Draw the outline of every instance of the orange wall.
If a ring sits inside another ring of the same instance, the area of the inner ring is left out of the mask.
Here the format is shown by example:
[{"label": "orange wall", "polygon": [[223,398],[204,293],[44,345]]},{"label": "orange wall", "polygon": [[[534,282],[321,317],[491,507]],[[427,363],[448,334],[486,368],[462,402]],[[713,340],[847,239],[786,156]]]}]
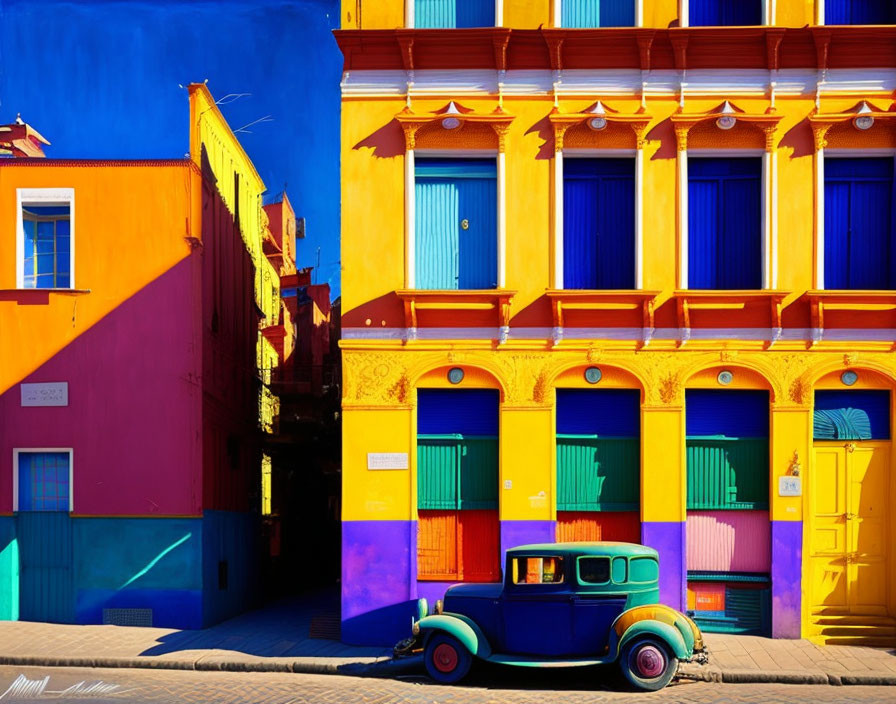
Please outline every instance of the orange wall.
[{"label": "orange wall", "polygon": [[[197,206],[191,210],[191,190],[199,188],[199,176],[187,161],[138,164],[78,166],[48,162],[37,165],[0,165],[0,344],[0,394],[40,366],[119,305],[189,255],[191,250],[184,237],[200,237],[200,216]],[[75,192],[74,217],[75,287],[91,291],[83,294],[16,292],[16,188],[73,188]],[[22,305],[23,303],[47,301],[45,305]],[[198,189],[193,203],[199,203]]]}]

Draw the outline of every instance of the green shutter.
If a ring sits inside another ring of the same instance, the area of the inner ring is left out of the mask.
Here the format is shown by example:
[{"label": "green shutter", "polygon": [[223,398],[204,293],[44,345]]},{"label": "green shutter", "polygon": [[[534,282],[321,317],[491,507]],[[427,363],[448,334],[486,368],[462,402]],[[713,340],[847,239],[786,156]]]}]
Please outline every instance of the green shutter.
[{"label": "green shutter", "polygon": [[456,435],[418,437],[418,509],[450,510],[457,508],[457,470],[460,447],[459,443],[461,436]]},{"label": "green shutter", "polygon": [[692,510],[737,509],[768,509],[769,444],[767,438],[688,437],[687,442],[687,509]]},{"label": "green shutter", "polygon": [[464,436],[460,444],[460,499],[458,508],[469,510],[498,508],[498,445],[497,438],[492,436]]},{"label": "green shutter", "polygon": [[557,511],[616,511],[637,510],[639,502],[640,451],[638,438],[599,438],[593,435],[557,434],[557,468],[558,474]]},{"label": "green shutter", "polygon": [[483,509],[494,509],[498,507],[498,442],[495,436],[466,436],[458,434],[418,435],[418,509],[430,510]]}]

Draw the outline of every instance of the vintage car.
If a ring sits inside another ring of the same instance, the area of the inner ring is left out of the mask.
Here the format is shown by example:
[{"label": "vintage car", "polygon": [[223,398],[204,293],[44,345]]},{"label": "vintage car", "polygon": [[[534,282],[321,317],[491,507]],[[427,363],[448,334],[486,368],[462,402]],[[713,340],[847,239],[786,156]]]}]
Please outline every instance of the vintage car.
[{"label": "vintage car", "polygon": [[675,676],[680,661],[708,661],[700,630],[693,621],[673,608],[658,604],[659,557],[655,550],[639,545],[615,542],[530,544],[507,550],[503,584],[462,584],[450,587],[429,615],[426,600],[420,599],[411,637],[395,646],[398,655],[422,649],[428,675],[440,683],[456,683],[468,673],[474,657],[496,663],[533,667],[584,666],[617,662],[630,685],[645,690],[660,690]]}]

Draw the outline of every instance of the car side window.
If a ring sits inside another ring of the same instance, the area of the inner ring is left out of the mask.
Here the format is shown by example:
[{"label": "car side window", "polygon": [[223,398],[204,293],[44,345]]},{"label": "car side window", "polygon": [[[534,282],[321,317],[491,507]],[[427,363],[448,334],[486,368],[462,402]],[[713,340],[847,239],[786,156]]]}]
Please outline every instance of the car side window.
[{"label": "car side window", "polygon": [[580,557],[578,560],[578,571],[580,584],[604,584],[610,582],[610,559],[607,557]]},{"label": "car side window", "polygon": [[518,557],[513,559],[513,584],[555,584],[564,582],[563,565],[563,558],[547,555],[546,557]]},{"label": "car side window", "polygon": [[614,557],[612,561],[612,579],[614,583],[621,584],[626,582],[627,578],[627,559],[624,557]]},{"label": "car side window", "polygon": [[658,565],[657,560],[651,557],[639,557],[630,559],[630,578],[632,582],[641,583],[649,583],[658,581]]}]

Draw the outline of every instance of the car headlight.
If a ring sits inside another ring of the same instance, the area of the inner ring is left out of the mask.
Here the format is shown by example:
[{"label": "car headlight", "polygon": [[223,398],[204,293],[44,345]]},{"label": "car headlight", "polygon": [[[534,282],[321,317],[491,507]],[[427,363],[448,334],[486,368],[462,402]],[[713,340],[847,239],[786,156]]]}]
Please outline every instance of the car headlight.
[{"label": "car headlight", "polygon": [[434,613],[439,615],[443,613],[443,601],[440,599],[435,602],[434,611]]}]

